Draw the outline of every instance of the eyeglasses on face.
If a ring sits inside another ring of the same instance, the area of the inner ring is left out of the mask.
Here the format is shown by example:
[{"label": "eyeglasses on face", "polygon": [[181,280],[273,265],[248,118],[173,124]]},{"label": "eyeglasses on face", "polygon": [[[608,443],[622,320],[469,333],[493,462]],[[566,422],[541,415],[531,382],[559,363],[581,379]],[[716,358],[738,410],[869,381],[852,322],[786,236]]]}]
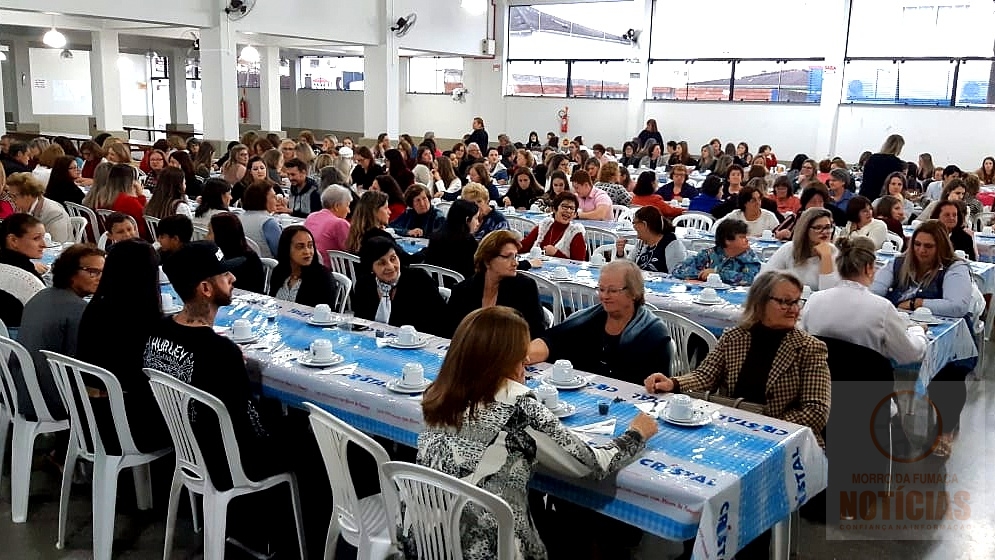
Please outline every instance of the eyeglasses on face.
[{"label": "eyeglasses on face", "polygon": [[777,303],[780,308],[785,311],[789,310],[791,308],[796,307],[800,309],[804,306],[804,300],[798,299],[786,299],[772,296],[767,299],[776,303]]},{"label": "eyeglasses on face", "polygon": [[830,232],[834,231],[834,226],[830,224],[825,225],[813,225],[808,228],[819,233],[823,233]]},{"label": "eyeglasses on face", "polygon": [[618,288],[597,286],[599,287],[596,288],[599,294],[613,296],[627,290],[627,287],[622,287]]},{"label": "eyeglasses on face", "polygon": [[94,267],[82,267],[78,269],[86,273],[91,277],[96,278],[102,276],[103,269]]},{"label": "eyeglasses on face", "polygon": [[571,213],[576,211],[576,207],[567,205],[560,205],[557,209]]}]

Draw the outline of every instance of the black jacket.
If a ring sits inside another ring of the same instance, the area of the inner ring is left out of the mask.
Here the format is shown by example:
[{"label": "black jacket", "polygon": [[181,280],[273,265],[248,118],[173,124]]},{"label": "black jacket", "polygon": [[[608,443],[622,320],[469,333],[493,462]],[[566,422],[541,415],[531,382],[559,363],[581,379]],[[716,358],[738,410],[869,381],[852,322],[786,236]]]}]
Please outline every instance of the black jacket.
[{"label": "black jacket", "polygon": [[[517,310],[529,324],[530,338],[534,339],[539,337],[546,331],[536,283],[532,279],[519,275],[501,279],[496,305],[506,306]],[[478,273],[453,287],[447,307],[450,326],[450,338],[464,317],[474,310],[481,308],[484,290],[484,273]]]},{"label": "black jacket", "polygon": [[483,128],[477,130],[473,130],[468,137],[466,144],[475,143],[478,145],[482,152],[486,154],[488,146],[489,137],[487,131]]},{"label": "black jacket", "polygon": [[67,182],[59,182],[50,180],[47,186],[44,194],[45,198],[59,203],[65,207],[65,202],[72,202],[81,205],[84,197],[82,190],[73,183]]},{"label": "black jacket", "polygon": [[428,246],[413,256],[414,262],[421,262],[450,269],[468,278],[474,274],[473,258],[478,246],[478,242],[470,236],[460,240],[453,240],[440,236],[431,238]]},{"label": "black jacket", "polygon": [[352,183],[354,187],[361,187],[364,189],[368,189],[376,178],[378,176],[386,174],[384,168],[372,162],[368,170],[364,170],[361,165],[356,165],[351,172]]},{"label": "black jacket", "polygon": [[889,154],[877,153],[870,156],[865,164],[859,194],[873,201],[878,198],[881,194],[885,179],[891,172],[904,172],[906,168],[906,164],[899,157]]},{"label": "black jacket", "polygon": [[[391,313],[389,324],[393,326],[412,325],[420,332],[441,336],[448,336],[444,310],[446,304],[438,290],[438,283],[423,270],[402,267],[402,271],[391,302]],[[353,297],[353,309],[356,316],[368,320],[375,320],[376,314],[380,301],[376,280],[370,271],[361,272],[357,270],[358,279]]]},{"label": "black jacket", "polygon": [[[323,303],[335,308],[335,298],[337,283],[328,270],[320,266],[308,266],[302,270],[300,284],[296,297],[295,303],[312,307]],[[274,297],[285,282],[289,273],[289,267],[285,269],[278,267],[271,276],[270,295]]]},{"label": "black jacket", "polygon": [[245,258],[244,262],[231,271],[235,277],[235,287],[241,289],[261,294],[264,293],[265,281],[265,272],[259,256],[252,250],[241,256]]}]

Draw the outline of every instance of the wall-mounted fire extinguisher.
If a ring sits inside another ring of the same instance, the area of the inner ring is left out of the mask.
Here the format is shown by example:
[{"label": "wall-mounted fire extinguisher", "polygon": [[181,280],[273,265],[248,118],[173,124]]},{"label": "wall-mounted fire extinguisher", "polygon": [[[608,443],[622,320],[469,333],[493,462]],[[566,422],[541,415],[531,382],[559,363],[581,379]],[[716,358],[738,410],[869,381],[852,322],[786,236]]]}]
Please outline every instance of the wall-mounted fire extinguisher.
[{"label": "wall-mounted fire extinguisher", "polygon": [[248,116],[249,110],[248,103],[246,97],[245,89],[243,88],[241,97],[239,101],[239,116],[243,124],[244,123],[248,123]]},{"label": "wall-mounted fire extinguisher", "polygon": [[562,110],[558,111],[558,115],[560,118],[560,129],[561,133],[568,133],[568,123],[569,119],[568,114],[568,107],[564,107]]}]

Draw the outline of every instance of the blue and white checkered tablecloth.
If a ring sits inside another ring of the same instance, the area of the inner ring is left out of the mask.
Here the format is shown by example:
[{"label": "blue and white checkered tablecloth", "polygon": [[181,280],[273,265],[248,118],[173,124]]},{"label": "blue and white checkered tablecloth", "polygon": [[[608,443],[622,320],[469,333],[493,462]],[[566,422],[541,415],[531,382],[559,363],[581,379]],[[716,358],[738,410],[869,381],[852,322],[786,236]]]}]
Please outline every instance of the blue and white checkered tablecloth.
[{"label": "blue and white checkered tablecloth", "polygon": [[[774,525],[826,486],[826,460],[809,428],[707,403],[698,404],[714,417],[711,424],[698,428],[680,428],[661,421],[660,432],[649,441],[645,452],[616,476],[604,481],[578,480],[549,471],[535,477],[534,487],[634,525],[646,531],[675,541],[698,537],[695,558],[731,558],[740,547]],[[251,367],[260,372],[264,394],[295,406],[307,400],[318,404],[362,430],[413,446],[423,426],[419,397],[391,393],[384,385],[408,362],[422,363],[428,380],[436,377],[449,343],[446,339],[431,337],[425,349],[401,350],[379,346],[373,332],[362,333],[307,325],[311,308],[280,302],[278,318],[270,322],[259,304],[265,297],[240,295],[234,304],[220,311],[216,327],[226,328],[238,317],[249,320],[261,338],[244,348]],[[584,389],[560,392],[561,399],[577,407],[578,412],[563,422],[572,427],[606,419],[598,414],[598,403],[611,403],[609,415],[617,419],[614,434],[621,434],[637,412],[636,405],[670,397],[649,395],[639,386],[591,375]],[[294,360],[316,338],[328,338],[350,367],[340,374],[303,367]],[[534,388],[549,365],[530,367],[528,384]],[[594,440],[610,436],[589,436]]]}]

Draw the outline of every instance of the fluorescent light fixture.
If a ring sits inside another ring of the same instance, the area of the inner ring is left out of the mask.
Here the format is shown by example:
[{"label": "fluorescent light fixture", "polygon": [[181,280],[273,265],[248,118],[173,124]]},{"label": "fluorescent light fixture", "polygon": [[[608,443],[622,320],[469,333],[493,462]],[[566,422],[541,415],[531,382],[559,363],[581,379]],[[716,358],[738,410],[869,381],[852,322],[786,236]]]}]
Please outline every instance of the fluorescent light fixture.
[{"label": "fluorescent light fixture", "polygon": [[260,54],[256,48],[251,45],[247,45],[240,51],[239,59],[245,62],[252,63],[256,63],[260,61]]},{"label": "fluorescent light fixture", "polygon": [[487,9],[487,0],[461,0],[461,7],[468,12],[474,15],[479,15],[484,13]]},{"label": "fluorescent light fixture", "polygon": [[53,27],[43,36],[43,43],[52,48],[60,49],[66,46],[67,40],[63,34]]}]

